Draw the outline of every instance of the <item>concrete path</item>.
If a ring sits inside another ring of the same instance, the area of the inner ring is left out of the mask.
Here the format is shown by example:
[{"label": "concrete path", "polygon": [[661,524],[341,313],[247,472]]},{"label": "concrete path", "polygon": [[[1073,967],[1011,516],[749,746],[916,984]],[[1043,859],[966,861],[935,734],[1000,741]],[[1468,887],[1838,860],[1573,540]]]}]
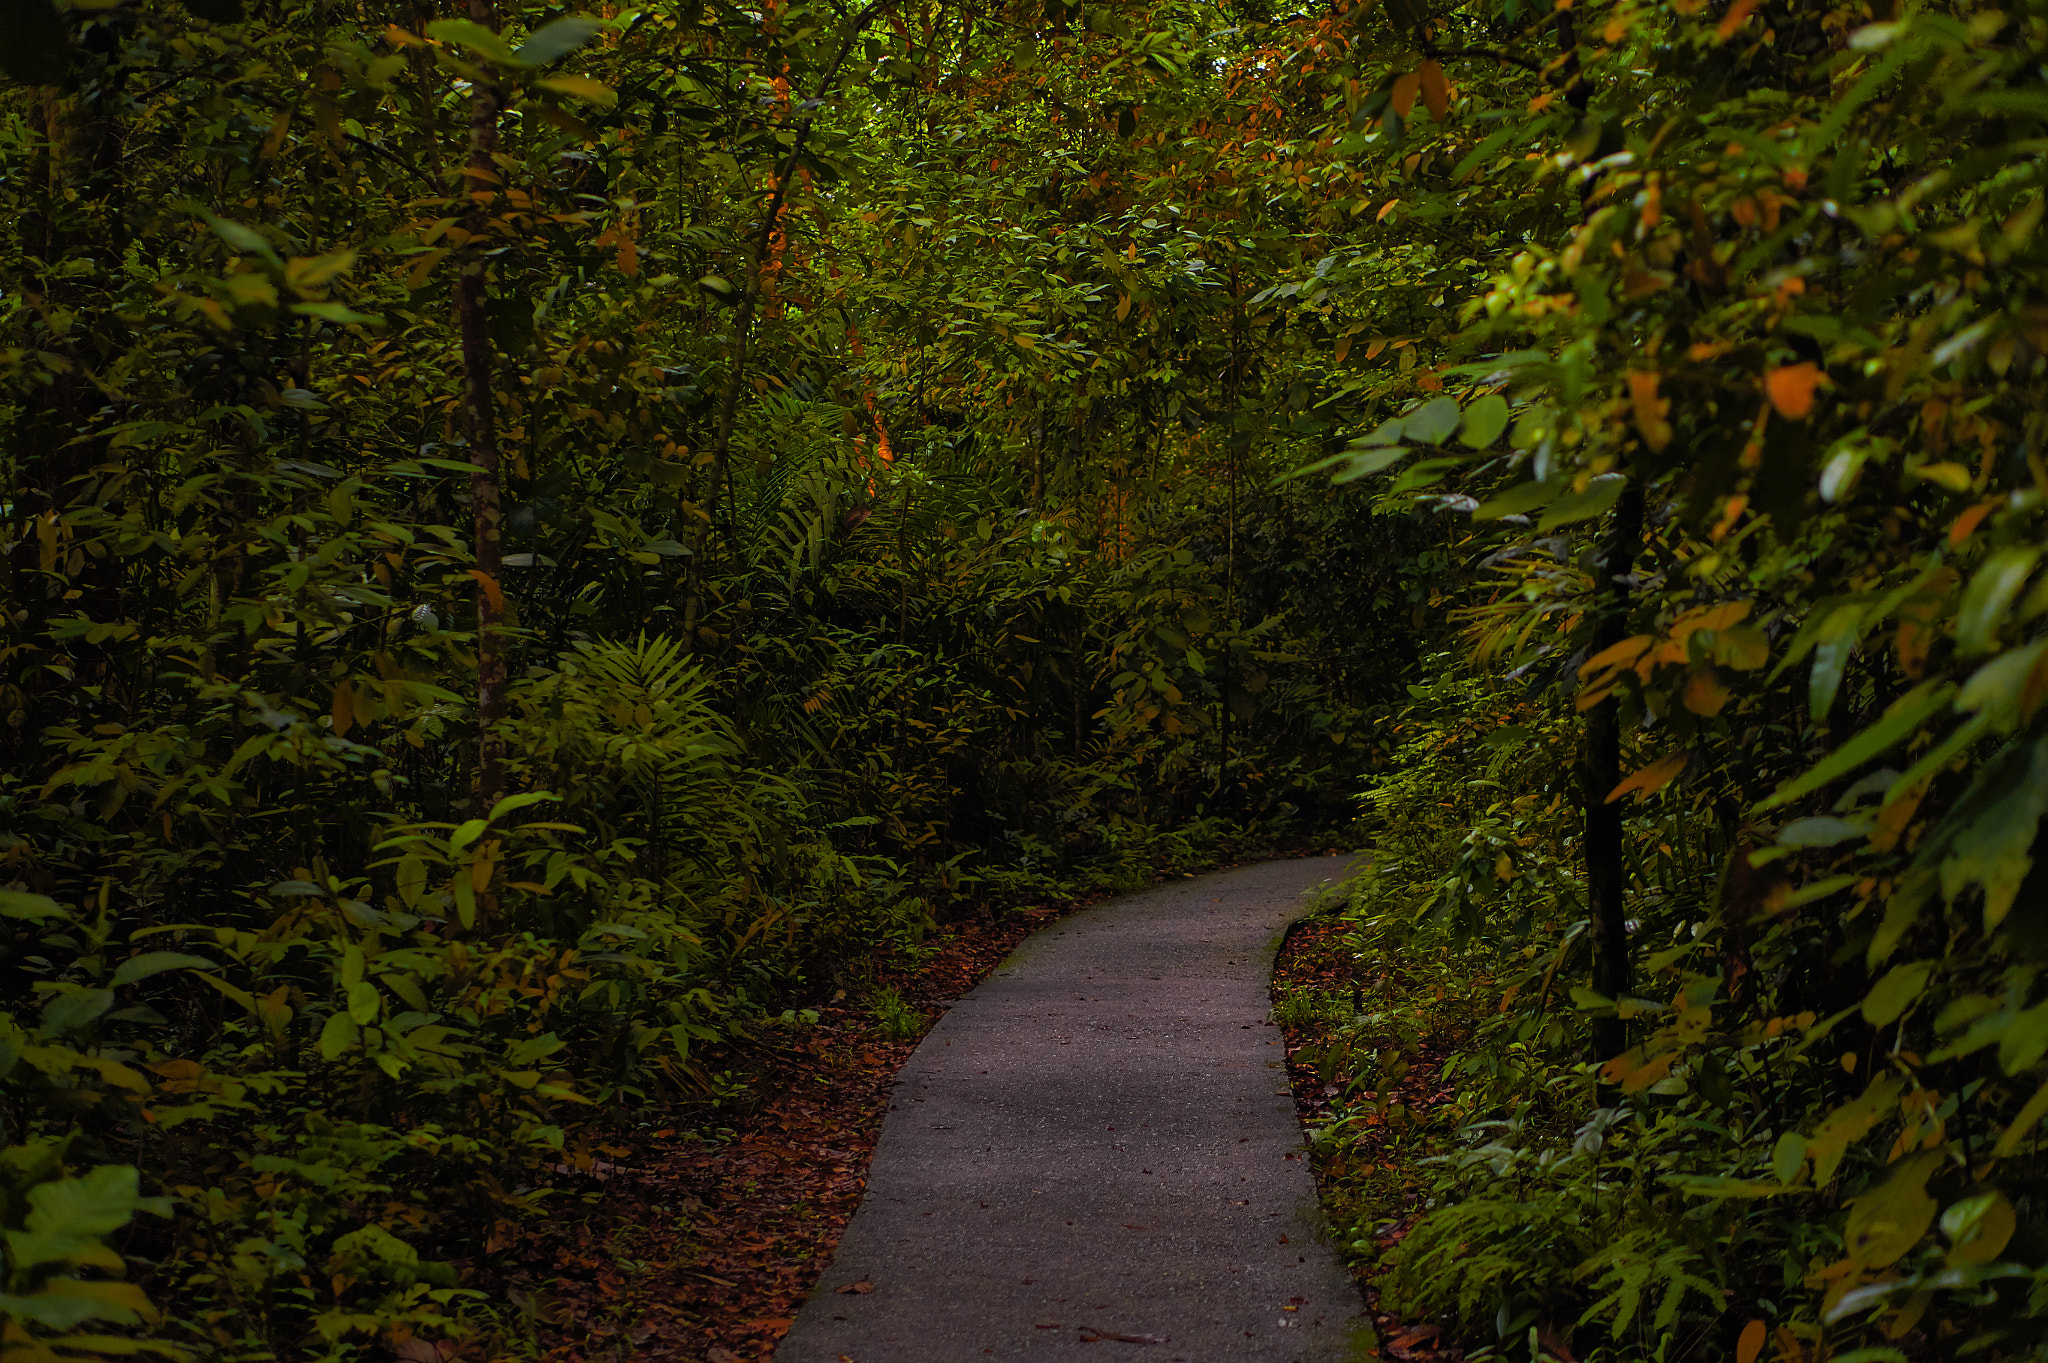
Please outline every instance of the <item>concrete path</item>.
[{"label": "concrete path", "polygon": [[1268,999],[1271,962],[1284,927],[1310,907],[1309,893],[1343,875],[1347,860],[1314,858],[1272,862],[1160,886],[1084,910],[1039,931],[933,1029],[902,1071],[861,1206],[823,1280],[775,1355],[779,1363],[936,1363],[1083,1358],[1104,1363],[1334,1363],[1352,1358],[1365,1324],[1359,1297],[1324,1233]]}]

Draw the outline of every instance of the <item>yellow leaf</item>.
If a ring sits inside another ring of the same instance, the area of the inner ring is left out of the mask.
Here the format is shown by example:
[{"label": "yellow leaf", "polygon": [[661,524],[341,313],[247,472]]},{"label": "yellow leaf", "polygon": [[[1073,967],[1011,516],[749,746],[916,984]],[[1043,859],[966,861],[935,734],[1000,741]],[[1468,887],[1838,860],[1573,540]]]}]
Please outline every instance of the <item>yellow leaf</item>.
[{"label": "yellow leaf", "polygon": [[1971,488],[1972,476],[1967,466],[1953,462],[1940,462],[1921,465],[1908,471],[1920,479],[1932,482],[1953,492],[1965,492]]},{"label": "yellow leaf", "polygon": [[1126,294],[1120,296],[1116,312],[1116,317],[1119,322],[1125,321],[1132,310],[1133,301],[1130,295]]},{"label": "yellow leaf", "polygon": [[1897,1261],[1917,1244],[1933,1222],[1938,1206],[1925,1190],[1926,1180],[1944,1158],[1942,1152],[1926,1152],[1901,1161],[1882,1185],[1852,1200],[1845,1235],[1845,1249],[1851,1258],[1864,1268],[1883,1268]]},{"label": "yellow leaf", "polygon": [[436,265],[450,253],[449,248],[438,248],[426,252],[416,258],[405,280],[405,287],[410,291],[417,291],[425,286],[428,276]]},{"label": "yellow leaf", "polygon": [[601,82],[585,76],[565,75],[538,79],[533,84],[586,102],[608,106],[616,103],[617,95],[613,90]]},{"label": "yellow leaf", "polygon": [[1391,106],[1396,114],[1404,120],[1408,118],[1420,89],[1421,78],[1419,73],[1409,73],[1396,79],[1391,90]]},{"label": "yellow leaf", "polygon": [[333,732],[336,737],[344,737],[355,722],[353,685],[347,679],[334,685],[332,703],[332,718]]},{"label": "yellow leaf", "polygon": [[1448,84],[1443,70],[1438,62],[1431,60],[1425,62],[1417,72],[1421,96],[1433,119],[1440,123],[1446,119],[1450,102]]},{"label": "yellow leaf", "polygon": [[1613,803],[1632,792],[1639,792],[1641,797],[1647,797],[1664,787],[1684,769],[1690,758],[1690,750],[1681,750],[1640,769],[1622,780],[1606,797],[1604,803]]},{"label": "yellow leaf", "polygon": [[1821,378],[1819,367],[1810,361],[1777,368],[1766,375],[1766,388],[1769,399],[1779,413],[1789,419],[1803,420],[1810,414],[1814,404],[1815,390]]}]

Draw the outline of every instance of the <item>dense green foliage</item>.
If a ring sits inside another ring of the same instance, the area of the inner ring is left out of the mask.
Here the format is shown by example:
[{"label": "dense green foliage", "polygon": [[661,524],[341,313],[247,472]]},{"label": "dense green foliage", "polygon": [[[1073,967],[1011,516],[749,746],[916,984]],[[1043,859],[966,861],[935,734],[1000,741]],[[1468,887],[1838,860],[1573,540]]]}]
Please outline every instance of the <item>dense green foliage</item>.
[{"label": "dense green foliage", "polygon": [[[1432,52],[1470,84],[1462,101],[1405,127],[1409,175],[1387,220],[1471,250],[1479,268],[1454,301],[1463,326],[1434,352],[1446,394],[1418,400],[1334,461],[1388,506],[1412,500],[1470,512],[1463,644],[1438,661],[1399,726],[1400,769],[1369,787],[1380,861],[1358,895],[1361,952],[1456,953],[1433,1020],[1459,1091],[1437,1115],[1427,1211],[1390,1257],[1389,1299],[1505,1356],[1903,1359],[1953,1352],[2036,1357],[2048,1336],[2048,1208],[2038,1141],[2048,1106],[2048,1011],[2039,982],[2048,904],[2039,825],[2048,796],[2048,589],[2042,582],[2048,271],[2040,224],[2048,14],[2039,7],[1742,4],[1583,6],[1539,21],[1548,44],[1480,56],[1513,16],[1442,15],[1419,29],[1410,71]],[[1339,1151],[1390,1118],[1383,1017],[1367,1011],[1343,1071],[1358,1101],[1323,1135]],[[1377,275],[1386,255],[1368,243],[1320,276]]]},{"label": "dense green foliage", "polygon": [[5,641],[0,643],[0,1199],[8,1360],[81,1352],[344,1357],[423,1335],[497,1338],[479,1264],[518,1222],[550,1212],[555,1168],[587,1162],[591,1124],[645,1102],[735,1092],[706,1044],[790,1026],[851,954],[917,937],[959,908],[1139,882],[1156,864],[1198,864],[1225,839],[1287,831],[1340,815],[1443,559],[1431,517],[1358,518],[1326,485],[1270,482],[1314,450],[1275,374],[1288,337],[1251,337],[1242,298],[1292,254],[1277,233],[1187,226],[1167,194],[1091,197],[1083,160],[1142,176],[1150,152],[1099,101],[1186,70],[1193,15],[1136,35],[1057,12],[670,6],[585,18],[475,4],[465,13],[229,2],[31,10],[5,96]]},{"label": "dense green foliage", "polygon": [[2033,1348],[2048,1289],[2037,1127],[2048,1107],[2039,823],[2048,794],[2048,590],[2040,585],[2048,296],[2040,233],[2048,14],[2039,5],[1661,2],[1152,6],[672,5],[578,17],[534,6],[23,2],[4,59],[4,639],[0,644],[5,1350],[335,1356],[492,1326],[473,1273],[500,1228],[541,1214],[593,1122],[634,1102],[731,1088],[705,1043],[788,1025],[834,963],[973,902],[1124,883],[1236,831],[1326,820],[1365,776],[1381,862],[1361,893],[1361,949],[1451,952],[1444,997],[1467,1121],[1388,1280],[1393,1296],[1500,1350],[1810,1360]]}]

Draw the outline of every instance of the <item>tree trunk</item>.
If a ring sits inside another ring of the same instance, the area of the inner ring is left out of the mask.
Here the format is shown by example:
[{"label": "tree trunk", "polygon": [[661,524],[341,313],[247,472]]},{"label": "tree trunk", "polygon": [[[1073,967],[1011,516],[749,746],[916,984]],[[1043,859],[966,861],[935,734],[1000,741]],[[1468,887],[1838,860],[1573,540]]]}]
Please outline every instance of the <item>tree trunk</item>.
[{"label": "tree trunk", "polygon": [[[718,511],[720,494],[726,480],[732,435],[754,319],[762,290],[763,272],[791,182],[808,140],[816,115],[807,112],[797,125],[790,150],[778,167],[763,217],[750,245],[745,284],[734,316],[732,351],[722,385],[718,425],[714,437],[708,489],[695,532],[686,577],[683,629],[684,647],[695,652],[704,585],[703,565]],[[855,16],[835,58],[804,107],[814,110],[829,96],[854,45],[867,25],[892,0],[876,0]]]},{"label": "tree trunk", "polygon": [[[1594,954],[1592,988],[1617,1004],[1630,988],[1632,971],[1626,923],[1623,806],[1606,798],[1622,778],[1619,700],[1611,695],[1587,711],[1580,779],[1585,820],[1584,841],[1585,874]],[[1590,657],[1626,638],[1628,587],[1620,580],[1630,573],[1642,536],[1643,499],[1640,485],[1631,480],[1615,512],[1608,542],[1602,554],[1594,590],[1596,619]],[[1593,1028],[1596,1059],[1606,1060],[1626,1050],[1626,1027],[1618,1015],[1598,1017]]]},{"label": "tree trunk", "polygon": [[[478,755],[475,815],[485,817],[504,792],[504,742],[500,726],[505,712],[507,670],[503,635],[504,609],[497,447],[492,379],[492,353],[487,324],[487,258],[484,251],[499,174],[495,163],[502,98],[494,82],[478,81],[472,91],[469,154],[465,174],[469,203],[466,218],[470,238],[464,247],[453,293],[463,368],[463,423],[470,448],[473,543],[476,583]],[[494,0],[468,0],[471,19],[495,31],[498,23]]]}]

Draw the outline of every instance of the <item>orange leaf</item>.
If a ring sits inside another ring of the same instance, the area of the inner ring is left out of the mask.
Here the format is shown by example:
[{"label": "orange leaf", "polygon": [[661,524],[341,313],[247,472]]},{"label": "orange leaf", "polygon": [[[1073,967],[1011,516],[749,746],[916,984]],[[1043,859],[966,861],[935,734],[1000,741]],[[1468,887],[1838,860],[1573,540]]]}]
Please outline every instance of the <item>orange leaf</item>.
[{"label": "orange leaf", "polygon": [[477,569],[470,569],[467,574],[478,582],[481,591],[493,611],[502,614],[505,604],[501,586],[493,576]]},{"label": "orange leaf", "polygon": [[1420,73],[1410,73],[1397,78],[1391,89],[1391,106],[1396,114],[1404,120],[1409,116],[1420,88]]},{"label": "orange leaf", "polygon": [[1673,429],[1665,418],[1670,406],[1669,400],[1658,397],[1659,375],[1655,372],[1631,371],[1628,376],[1635,423],[1646,444],[1654,451],[1660,451],[1668,445],[1673,436]]},{"label": "orange leaf", "polygon": [[1688,710],[1704,717],[1714,717],[1726,705],[1730,692],[1711,667],[1693,672],[1688,679],[1683,695],[1683,703]]},{"label": "orange leaf", "polygon": [[1607,796],[1604,803],[1613,803],[1632,792],[1640,792],[1641,798],[1653,794],[1667,784],[1684,769],[1690,758],[1690,750],[1681,750],[1666,756],[1623,779]]},{"label": "orange leaf", "polygon": [[1376,223],[1384,220],[1399,204],[1399,199],[1390,199],[1378,212],[1375,217]]},{"label": "orange leaf", "polygon": [[1777,368],[1768,373],[1765,380],[1768,397],[1779,413],[1789,419],[1803,420],[1812,412],[1815,390],[1822,376],[1819,367],[1810,361]]},{"label": "orange leaf", "polygon": [[1724,40],[1730,38],[1744,23],[1756,7],[1757,0],[1735,0],[1719,23],[1718,30],[1719,36]]},{"label": "orange leaf", "polygon": [[1971,536],[1982,521],[1998,504],[1996,500],[1990,500],[1969,508],[1959,516],[1948,534],[1948,542],[1951,547],[1959,546]]},{"label": "orange leaf", "polygon": [[1752,1319],[1745,1326],[1738,1340],[1736,1351],[1736,1363],[1755,1363],[1767,1339],[1768,1332],[1765,1322],[1760,1319]]},{"label": "orange leaf", "polygon": [[1450,101],[1448,85],[1445,74],[1439,63],[1433,60],[1424,63],[1418,72],[1421,96],[1433,119],[1440,123],[1446,119]]}]

